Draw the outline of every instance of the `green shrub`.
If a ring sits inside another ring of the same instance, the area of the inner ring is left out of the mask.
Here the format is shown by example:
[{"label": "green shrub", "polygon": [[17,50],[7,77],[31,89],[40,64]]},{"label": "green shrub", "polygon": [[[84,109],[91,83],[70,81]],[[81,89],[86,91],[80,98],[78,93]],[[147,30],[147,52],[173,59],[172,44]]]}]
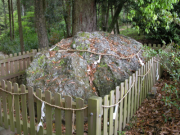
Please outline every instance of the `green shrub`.
[{"label": "green shrub", "polygon": [[[180,76],[180,56],[179,45],[171,43],[166,49],[162,50],[163,49],[158,50],[157,55],[158,53],[159,60],[158,60],[163,67],[170,75],[173,82],[174,83],[170,84],[165,83],[165,85],[163,89],[161,90],[163,91],[167,94],[164,96],[163,97],[162,101],[164,101],[166,105],[167,105],[170,107],[174,106],[175,107],[179,110],[180,110],[180,103],[179,94]],[[155,55],[156,53],[155,51],[146,47],[145,48],[146,51],[143,53],[146,54],[146,57],[151,57]]]}]

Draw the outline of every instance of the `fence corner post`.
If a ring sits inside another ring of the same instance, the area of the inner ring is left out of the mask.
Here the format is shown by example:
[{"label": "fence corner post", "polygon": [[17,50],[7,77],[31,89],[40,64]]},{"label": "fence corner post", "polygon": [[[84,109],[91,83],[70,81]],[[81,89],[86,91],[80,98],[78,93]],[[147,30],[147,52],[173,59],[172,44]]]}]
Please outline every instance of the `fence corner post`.
[{"label": "fence corner post", "polygon": [[102,98],[100,97],[94,96],[88,99],[88,135],[100,135],[101,133],[101,122],[102,112],[101,114],[102,110]]}]

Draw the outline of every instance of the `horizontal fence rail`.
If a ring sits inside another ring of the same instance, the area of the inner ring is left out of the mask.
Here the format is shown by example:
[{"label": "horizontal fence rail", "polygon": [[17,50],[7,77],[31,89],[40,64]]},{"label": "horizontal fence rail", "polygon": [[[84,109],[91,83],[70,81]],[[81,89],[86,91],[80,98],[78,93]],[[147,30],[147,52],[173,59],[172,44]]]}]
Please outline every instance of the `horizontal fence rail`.
[{"label": "horizontal fence rail", "polygon": [[[28,67],[37,51],[33,50],[32,52],[21,53],[7,56],[6,55],[4,59],[0,59],[0,68],[1,66],[0,75],[0,126],[7,128],[8,130],[9,126],[11,131],[15,131],[15,127],[18,134],[31,135],[68,135],[73,134],[82,135],[86,134],[91,135],[117,135],[118,131],[122,131],[130,120],[133,115],[137,110],[145,98],[152,87],[161,75],[161,68],[159,63],[153,58],[147,62],[137,71],[131,76],[123,82],[114,90],[110,91],[110,94],[103,97],[92,97],[88,99],[88,105],[84,104],[84,100],[78,97],[74,102],[70,96],[66,96],[62,98],[60,94],[56,93],[52,95],[50,91],[46,91],[44,93],[38,88],[35,93],[32,87],[26,88],[25,84],[20,86],[16,83],[12,83],[12,79],[19,76],[23,75],[25,71]],[[163,48],[159,46],[161,45],[156,45],[144,44],[153,48],[156,49]]]}]

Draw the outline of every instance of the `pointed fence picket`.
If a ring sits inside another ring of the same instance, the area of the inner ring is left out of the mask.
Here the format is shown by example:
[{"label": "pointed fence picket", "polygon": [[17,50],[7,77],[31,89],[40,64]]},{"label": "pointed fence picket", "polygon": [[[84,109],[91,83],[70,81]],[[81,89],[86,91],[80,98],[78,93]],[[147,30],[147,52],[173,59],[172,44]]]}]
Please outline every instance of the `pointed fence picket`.
[{"label": "pointed fence picket", "polygon": [[157,50],[165,47],[165,45],[159,44],[155,44],[147,43],[143,43],[143,46],[147,46],[155,50]]},{"label": "pointed fence picket", "polygon": [[[89,98],[87,106],[88,108],[85,107],[84,100],[80,98],[76,98],[75,103],[71,97],[66,95],[63,99],[60,94],[56,93],[51,94],[48,90],[42,93],[42,90],[38,89],[34,92],[33,88],[29,86],[27,90],[25,85],[18,86],[18,84],[7,81],[1,80],[0,88],[0,125],[6,128],[10,127],[13,132],[16,128],[18,134],[25,133],[23,134],[44,135],[69,135],[75,133],[79,135],[84,135],[84,123],[88,123],[88,135],[109,135],[118,134],[118,132],[123,130],[143,101],[148,93],[151,89],[157,79],[157,75],[161,76],[161,71],[160,64],[156,62],[152,58],[143,66],[131,76],[123,82],[114,90],[110,91],[109,95],[104,96],[104,98],[98,97],[93,97]],[[1,75],[15,77],[10,75],[13,74],[17,71],[24,70],[28,67],[31,61],[30,53],[24,53],[25,57],[21,58],[21,55],[13,55],[17,58],[18,56],[21,60],[16,59],[11,55],[6,57],[3,63],[0,59],[1,69]],[[45,118],[41,120],[41,110],[42,102],[46,103],[45,104]],[[37,126],[40,121],[47,126],[45,127],[40,127],[39,131],[37,131]],[[11,68],[14,66],[16,68]],[[9,80],[12,79],[8,77]]]}]

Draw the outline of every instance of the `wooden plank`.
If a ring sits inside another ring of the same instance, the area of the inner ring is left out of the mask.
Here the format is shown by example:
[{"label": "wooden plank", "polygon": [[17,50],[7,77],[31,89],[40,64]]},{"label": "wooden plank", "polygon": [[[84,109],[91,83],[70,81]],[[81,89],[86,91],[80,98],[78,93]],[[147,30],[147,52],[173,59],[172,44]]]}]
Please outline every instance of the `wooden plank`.
[{"label": "wooden plank", "polygon": [[153,57],[151,60],[151,89],[153,86]]},{"label": "wooden plank", "polygon": [[[18,72],[18,63],[16,59],[14,62],[14,73]],[[15,53],[14,56],[17,56],[17,53]]]},{"label": "wooden plank", "polygon": [[134,106],[134,112],[132,113],[135,113],[137,111],[138,107],[138,100],[139,96],[138,89],[138,71],[136,71],[135,74],[135,100],[134,104],[135,108]]},{"label": "wooden plank", "polygon": [[25,58],[33,57],[35,54],[34,53],[24,54],[26,55],[21,55],[21,53],[19,53],[19,56],[17,56],[10,58],[6,57],[5,59],[0,60],[0,65],[2,63],[6,63],[7,62],[19,60]]},{"label": "wooden plank", "polygon": [[[79,110],[81,111],[76,111],[76,134],[79,135],[84,135],[84,110]],[[79,108],[83,108],[84,106],[84,100],[80,98],[76,98],[76,108],[78,109]]]},{"label": "wooden plank", "polygon": [[[65,122],[66,131],[66,135],[68,135],[72,134],[72,111],[70,110],[66,110],[65,113],[65,118],[66,124]],[[71,108],[72,106],[72,98],[69,96],[65,96],[65,108]]]},{"label": "wooden plank", "polygon": [[[55,121],[56,135],[62,135],[62,126],[61,128],[62,123],[61,114],[62,116],[61,109],[59,109],[55,108]],[[55,105],[57,106],[61,106],[61,95],[58,93],[56,93],[55,96]]]},{"label": "wooden plank", "polygon": [[149,91],[151,91],[152,86],[151,82],[152,80],[151,76],[152,78],[152,69],[151,65],[152,63],[152,59],[150,59],[149,66],[150,70],[149,75]]},{"label": "wooden plank", "polygon": [[25,74],[25,69],[24,71],[19,71],[18,73],[12,74],[8,74],[10,75],[0,77],[0,80],[5,80],[19,76]]},{"label": "wooden plank", "polygon": [[[127,121],[127,95],[124,99],[124,111],[123,109],[124,113],[123,126],[123,130],[125,128]],[[125,79],[125,95],[127,93],[128,89],[128,79]]]},{"label": "wooden plank", "polygon": [[150,47],[152,47],[150,43],[147,45]]},{"label": "wooden plank", "polygon": [[[10,68],[9,71],[10,69],[10,74],[14,73],[14,61],[10,61],[9,65],[10,63]],[[12,57],[12,54],[10,54],[10,57]],[[11,77],[11,79],[12,79],[12,78]]]},{"label": "wooden plank", "polygon": [[[145,97],[146,99],[148,88],[148,75],[146,75],[145,78],[144,84],[145,86],[144,85],[145,89]],[[145,74],[147,73],[148,69],[148,63],[146,61],[145,68]]]},{"label": "wooden plank", "polygon": [[1,76],[5,76],[5,68],[4,70],[5,66],[4,68],[5,64],[6,63],[1,63]]},{"label": "wooden plank", "polygon": [[36,135],[35,126],[35,115],[34,106],[34,102],[31,101],[34,101],[33,92],[33,88],[32,87],[28,87],[28,103],[29,107],[30,121],[30,134],[32,135]]},{"label": "wooden plank", "polygon": [[[120,103],[120,107],[119,120],[119,131],[122,131],[123,130],[122,126],[123,127],[122,123],[123,125],[123,117],[124,119],[123,115],[124,117],[123,111],[123,107],[124,103],[123,105],[124,101],[123,99]],[[124,83],[125,82],[121,83],[121,89],[120,94],[121,100],[123,98],[124,94]]]},{"label": "wooden plank", "polygon": [[[118,117],[119,109],[118,111],[119,105],[118,103],[118,106],[117,106],[116,105],[115,110],[116,108],[117,107],[117,109],[115,120],[114,133],[115,135],[119,134],[117,133],[118,129],[118,125],[119,121]],[[116,96],[115,101],[116,104],[119,100],[120,98],[119,86],[116,87],[116,93],[115,91],[116,95],[114,96]]]},{"label": "wooden plank", "polygon": [[[14,104],[12,103],[14,103],[13,99],[14,101],[13,96],[14,95],[8,94],[8,105],[10,120],[10,127],[11,131],[15,131],[14,120],[14,115],[13,117],[14,113]],[[7,88],[9,92],[12,92],[12,84],[9,80],[7,83]]]},{"label": "wooden plank", "polygon": [[161,49],[161,44],[158,44],[158,49]]},{"label": "wooden plank", "polygon": [[[152,78],[153,82],[152,86],[154,86],[155,82],[155,76],[156,68],[156,64],[153,60],[153,71],[152,69],[153,73],[152,72],[153,76],[153,80]],[[154,58],[153,57],[153,59],[154,59]]]},{"label": "wooden plank", "polygon": [[[6,61],[4,64],[4,71],[5,75],[8,75],[7,71],[8,69],[7,65],[8,67],[8,63]],[[5,55],[5,59],[8,58],[8,55]]]},{"label": "wooden plank", "polygon": [[[18,61],[14,61],[14,72],[12,73],[16,73],[18,71],[17,62]],[[15,53],[14,56],[15,58],[17,55],[17,53]]]},{"label": "wooden plank", "polygon": [[161,72],[160,63],[158,61],[157,65],[158,69],[158,76],[159,76],[158,80],[159,80],[161,76]]},{"label": "wooden plank", "polygon": [[[114,130],[113,119],[113,113],[114,107],[110,107],[109,118],[109,135],[113,135],[114,134]],[[111,91],[110,92],[110,101],[109,105],[114,105],[115,97],[114,96],[114,92],[116,91],[113,90]]]},{"label": "wooden plank", "polygon": [[[2,115],[2,98],[3,92],[0,90],[0,126],[3,126]],[[0,83],[0,87],[1,89],[1,81]]]},{"label": "wooden plank", "polygon": [[[130,91],[133,89],[131,89],[128,94],[127,96],[128,100],[128,109],[127,113],[128,111],[127,116],[127,123],[129,123],[130,119],[130,115],[131,111],[130,113],[131,109],[131,101],[132,97],[131,96],[132,92]],[[129,86],[128,90],[131,88],[132,84],[132,76],[130,76],[129,79],[128,83],[129,81],[128,85],[129,84],[128,88]]]},{"label": "wooden plank", "polygon": [[[42,105],[41,101],[38,100],[36,101],[37,105],[37,123],[39,123],[41,119],[41,109]],[[42,90],[41,89],[37,89],[36,92],[36,96],[40,98],[41,100],[42,98]],[[39,129],[39,131],[37,131],[37,135],[43,135],[43,130],[44,128],[40,126]]]},{"label": "wooden plank", "polygon": [[[143,101],[145,99],[146,95],[146,83],[145,85],[146,79],[146,75],[145,77],[144,75],[143,86]],[[143,67],[143,74],[145,75],[146,73],[146,63]]]},{"label": "wooden plank", "polygon": [[[30,65],[31,59],[31,57],[28,57],[27,60],[27,67],[26,67],[27,69]],[[27,51],[27,54],[29,54],[29,51]]]},{"label": "wooden plank", "polygon": [[[46,107],[46,123],[47,131],[47,135],[52,135],[52,107],[48,105],[44,106]],[[51,92],[49,91],[45,91],[45,101],[49,103],[51,103]]]},{"label": "wooden plank", "polygon": [[[103,118],[103,135],[108,135],[108,129],[107,131],[108,127],[108,108],[104,107],[103,111],[104,109]],[[105,95],[104,98],[104,105],[107,106],[109,105],[108,99],[108,95]]]},{"label": "wooden plank", "polygon": [[153,49],[157,50],[156,49],[158,48],[156,48],[156,44],[153,44]]},{"label": "wooden plank", "polygon": [[10,63],[6,62],[6,70],[5,68],[6,72],[6,76],[10,74],[10,71],[9,64]]},{"label": "wooden plank", "polygon": [[141,67],[138,71],[138,89],[137,88],[138,92],[138,105],[137,107],[138,109],[141,104],[141,77],[139,77],[140,74],[141,76]]},{"label": "wooden plank", "polygon": [[[22,109],[22,115],[23,127],[23,131],[24,135],[27,135],[28,133],[28,128],[27,121],[28,123],[27,114],[27,101],[26,96],[28,95],[21,95],[21,99],[22,103],[21,101]],[[26,88],[25,85],[21,85],[21,92],[24,93],[25,93]]]},{"label": "wooden plank", "polygon": [[88,135],[101,135],[101,118],[100,114],[101,116],[102,104],[102,98],[100,97],[94,96],[88,99]]},{"label": "wooden plank", "polygon": [[[21,134],[21,130],[20,117],[20,108],[19,95],[14,95],[15,110],[16,114],[16,123],[17,133],[20,134]],[[19,93],[18,88],[19,90],[18,84],[16,83],[14,83],[14,93]]]},{"label": "wooden plank", "polygon": [[[17,60],[19,61],[19,69],[21,72],[23,68],[22,65],[22,59]],[[19,54],[20,57],[22,55],[20,51]],[[23,58],[23,57],[22,56],[22,58]]]},{"label": "wooden plank", "polygon": [[146,62],[146,74],[147,72],[145,85],[146,87],[146,96],[147,98],[148,88],[148,84],[149,86],[148,81],[148,72],[147,74],[149,67],[148,62]]},{"label": "wooden plank", "polygon": [[[149,71],[148,75],[147,79],[148,77],[148,83],[147,85],[148,89],[148,93],[150,90],[150,72],[152,71]],[[150,68],[150,59],[148,62],[148,71]]]},{"label": "wooden plank", "polygon": [[[141,77],[141,102],[142,104],[142,102],[144,98],[144,77]],[[141,69],[141,75],[145,74],[144,73],[144,66],[142,66]],[[140,104],[140,105],[141,105],[141,104]]]},{"label": "wooden plank", "polygon": [[[22,59],[23,65],[22,63],[23,69],[24,71],[26,68],[26,59],[28,58],[24,58]],[[23,52],[23,55],[25,55],[25,52]]]},{"label": "wooden plank", "polygon": [[[135,103],[134,105],[135,101],[135,97],[136,98],[134,90],[135,90],[135,83],[134,83],[132,89],[131,103],[131,113],[130,111],[131,114],[130,115],[131,119],[134,113],[135,107]],[[136,77],[135,79],[135,74],[133,74],[132,77],[132,83],[135,81]]]}]

